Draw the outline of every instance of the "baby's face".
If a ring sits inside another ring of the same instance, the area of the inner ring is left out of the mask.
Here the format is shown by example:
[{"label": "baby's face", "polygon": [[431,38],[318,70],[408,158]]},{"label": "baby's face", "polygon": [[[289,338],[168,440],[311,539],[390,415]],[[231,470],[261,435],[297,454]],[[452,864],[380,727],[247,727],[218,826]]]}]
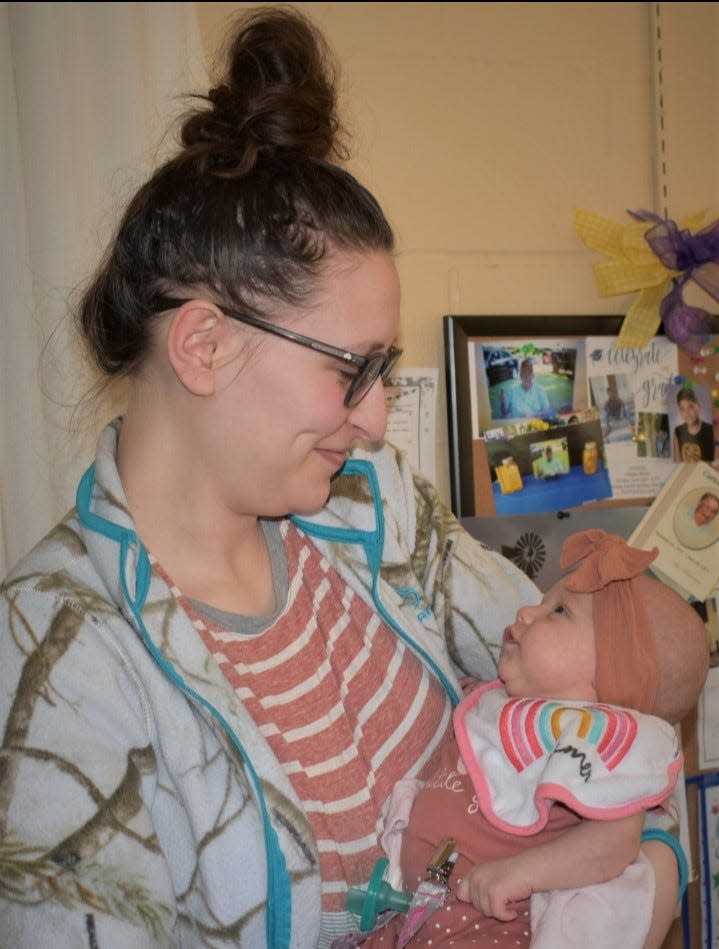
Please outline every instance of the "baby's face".
[{"label": "baby's face", "polygon": [[514,623],[506,629],[499,659],[499,674],[509,695],[527,697],[539,697],[596,701],[595,677],[596,661],[592,607],[593,595],[566,591],[564,578],[548,591],[539,605],[521,607]]}]

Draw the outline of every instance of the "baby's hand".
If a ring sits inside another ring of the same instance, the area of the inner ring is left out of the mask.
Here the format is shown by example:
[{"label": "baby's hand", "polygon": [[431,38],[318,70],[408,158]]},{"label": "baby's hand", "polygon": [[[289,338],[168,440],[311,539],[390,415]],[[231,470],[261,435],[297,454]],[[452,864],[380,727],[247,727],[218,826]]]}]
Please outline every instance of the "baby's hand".
[{"label": "baby's hand", "polygon": [[511,908],[511,904],[517,901],[529,898],[533,892],[531,884],[524,873],[520,862],[510,858],[503,860],[492,861],[474,866],[456,886],[456,894],[459,901],[470,902],[486,916],[495,918],[501,921],[510,921],[517,918],[517,912]]},{"label": "baby's hand", "polygon": [[468,695],[472,691],[483,681],[471,676],[465,676],[460,679],[460,685],[464,696]]}]

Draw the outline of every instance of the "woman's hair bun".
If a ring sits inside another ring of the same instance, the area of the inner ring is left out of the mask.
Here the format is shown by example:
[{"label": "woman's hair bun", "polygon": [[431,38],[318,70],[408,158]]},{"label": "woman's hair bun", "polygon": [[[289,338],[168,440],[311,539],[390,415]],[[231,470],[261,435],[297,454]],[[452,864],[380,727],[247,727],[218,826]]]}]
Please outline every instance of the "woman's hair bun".
[{"label": "woman's hair bun", "polygon": [[186,156],[221,175],[235,176],[247,173],[262,160],[269,160],[280,151],[290,150],[314,158],[347,157],[340,140],[342,131],[336,112],[336,66],[324,37],[308,19],[291,8],[271,7],[252,10],[240,17],[225,47],[225,72],[220,81],[202,98],[210,106],[191,112],[182,123],[181,136]]}]

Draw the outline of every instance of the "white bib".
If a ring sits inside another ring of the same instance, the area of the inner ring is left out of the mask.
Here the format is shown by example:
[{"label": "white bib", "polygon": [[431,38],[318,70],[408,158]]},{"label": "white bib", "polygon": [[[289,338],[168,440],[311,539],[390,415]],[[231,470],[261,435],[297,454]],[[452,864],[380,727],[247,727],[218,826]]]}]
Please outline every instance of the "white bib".
[{"label": "white bib", "polygon": [[551,804],[560,801],[584,818],[611,819],[625,817],[660,804],[671,794],[683,762],[674,728],[658,717],[599,703],[509,697],[499,679],[478,688],[461,702],[454,712],[454,726],[462,760],[473,783],[481,811],[490,823],[508,832],[523,835],[535,834],[546,825]]}]

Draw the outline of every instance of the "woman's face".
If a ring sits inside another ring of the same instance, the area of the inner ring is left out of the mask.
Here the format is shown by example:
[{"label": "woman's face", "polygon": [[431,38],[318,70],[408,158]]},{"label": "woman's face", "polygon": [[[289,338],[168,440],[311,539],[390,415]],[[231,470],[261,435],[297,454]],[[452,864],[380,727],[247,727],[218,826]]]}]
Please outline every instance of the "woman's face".
[{"label": "woman's face", "polygon": [[[358,406],[349,409],[343,405],[348,383],[356,368],[340,360],[236,322],[234,329],[242,346],[250,347],[238,361],[225,367],[225,379],[213,397],[212,435],[213,467],[227,504],[236,513],[266,516],[315,512],[327,501],[331,479],[342,465],[355,440],[380,441],[384,436],[387,419],[383,383],[378,379]],[[336,253],[328,263],[308,304],[299,309],[283,305],[267,315],[291,330],[360,355],[387,351],[396,338],[399,326],[400,288],[395,264],[389,253]]]}]

